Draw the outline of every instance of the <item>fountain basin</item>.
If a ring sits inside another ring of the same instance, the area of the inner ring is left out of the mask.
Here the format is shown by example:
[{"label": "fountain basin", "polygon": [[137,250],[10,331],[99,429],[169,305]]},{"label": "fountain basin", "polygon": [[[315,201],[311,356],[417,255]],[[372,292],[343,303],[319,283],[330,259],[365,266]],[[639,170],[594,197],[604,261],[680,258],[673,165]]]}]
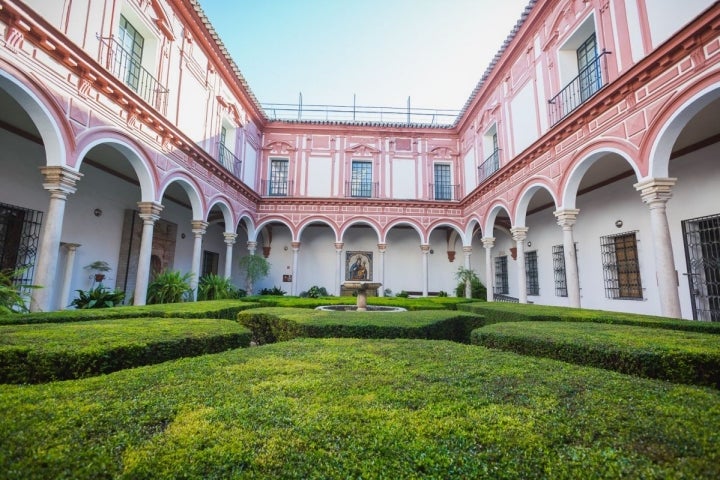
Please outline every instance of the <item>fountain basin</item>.
[{"label": "fountain basin", "polygon": [[[358,305],[326,305],[324,306],[319,306],[315,308],[316,310],[329,311],[358,311]],[[365,307],[365,310],[361,310],[359,311],[378,312],[396,312],[407,311],[406,309],[401,307],[383,306],[375,306],[371,305]]]}]

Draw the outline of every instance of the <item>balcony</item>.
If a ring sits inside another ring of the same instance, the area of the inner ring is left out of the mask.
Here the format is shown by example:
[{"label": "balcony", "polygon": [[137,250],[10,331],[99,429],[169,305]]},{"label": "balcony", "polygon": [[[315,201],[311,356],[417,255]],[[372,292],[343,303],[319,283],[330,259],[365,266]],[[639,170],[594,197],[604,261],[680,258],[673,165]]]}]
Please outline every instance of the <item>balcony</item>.
[{"label": "balcony", "polygon": [[378,198],[378,183],[351,181],[347,181],[345,184],[345,198]]},{"label": "balcony", "polygon": [[496,149],[478,168],[478,183],[481,183],[488,178],[499,169],[500,150]]},{"label": "balcony", "polygon": [[549,114],[551,126],[556,124],[589,99],[607,83],[607,65],[606,55],[611,52],[604,51],[578,73],[579,74],[572,80],[556,95],[549,102]]},{"label": "balcony", "polygon": [[166,114],[168,89],[164,88],[133,56],[130,52],[124,49],[120,43],[112,37],[99,37],[100,45],[100,63],[115,76],[121,80],[161,114]]},{"label": "balcony", "polygon": [[430,198],[439,201],[453,201],[458,200],[459,185],[441,184],[429,184]]},{"label": "balcony", "polygon": [[293,185],[293,181],[281,180],[262,180],[262,196],[279,197],[285,197],[289,196],[292,190]]},{"label": "balcony", "polygon": [[237,178],[240,178],[241,174],[241,161],[233,154],[231,150],[226,147],[222,142],[218,142],[218,156],[217,161],[221,164]]}]

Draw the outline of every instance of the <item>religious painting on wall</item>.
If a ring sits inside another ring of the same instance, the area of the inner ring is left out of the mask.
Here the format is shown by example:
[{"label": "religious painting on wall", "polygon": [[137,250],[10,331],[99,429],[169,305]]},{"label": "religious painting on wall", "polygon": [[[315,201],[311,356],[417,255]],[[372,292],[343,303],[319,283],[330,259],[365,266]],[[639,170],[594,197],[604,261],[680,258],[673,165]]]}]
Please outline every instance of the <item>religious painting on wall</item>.
[{"label": "religious painting on wall", "polygon": [[346,251],[346,258],[345,281],[372,281],[372,270],[373,252],[365,251]]}]

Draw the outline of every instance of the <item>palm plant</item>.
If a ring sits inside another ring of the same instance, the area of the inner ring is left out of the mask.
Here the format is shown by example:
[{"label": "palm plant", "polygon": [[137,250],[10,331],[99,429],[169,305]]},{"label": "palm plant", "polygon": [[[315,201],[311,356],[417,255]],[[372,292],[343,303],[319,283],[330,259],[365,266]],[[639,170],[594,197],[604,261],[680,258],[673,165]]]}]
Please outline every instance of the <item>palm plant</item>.
[{"label": "palm plant", "polygon": [[146,303],[151,304],[174,303],[192,300],[192,295],[193,291],[190,285],[190,281],[192,278],[192,273],[187,273],[183,274],[178,271],[168,271],[167,270],[158,274],[148,287]]},{"label": "palm plant", "polygon": [[29,311],[27,307],[27,302],[30,296],[30,290],[40,288],[41,286],[24,283],[22,282],[18,283],[17,279],[22,278],[29,267],[24,267],[13,270],[0,270],[0,314],[20,312],[25,313]]},{"label": "palm plant", "polygon": [[238,298],[238,292],[229,279],[223,276],[220,276],[216,274],[207,274],[200,278],[198,286],[198,300],[213,300],[234,298]]},{"label": "palm plant", "polygon": [[100,284],[95,288],[91,288],[89,291],[77,290],[79,296],[73,300],[70,305],[78,309],[108,308],[121,305],[125,298],[125,292],[116,289],[112,291]]}]

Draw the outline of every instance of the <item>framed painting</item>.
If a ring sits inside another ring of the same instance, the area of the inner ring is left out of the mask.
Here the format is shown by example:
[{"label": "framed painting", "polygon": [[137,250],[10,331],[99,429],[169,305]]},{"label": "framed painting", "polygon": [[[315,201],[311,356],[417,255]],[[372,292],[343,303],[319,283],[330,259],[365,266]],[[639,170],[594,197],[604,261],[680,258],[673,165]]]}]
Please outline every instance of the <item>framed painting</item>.
[{"label": "framed painting", "polygon": [[371,281],[373,277],[373,252],[367,251],[347,251],[346,256],[345,281]]}]

